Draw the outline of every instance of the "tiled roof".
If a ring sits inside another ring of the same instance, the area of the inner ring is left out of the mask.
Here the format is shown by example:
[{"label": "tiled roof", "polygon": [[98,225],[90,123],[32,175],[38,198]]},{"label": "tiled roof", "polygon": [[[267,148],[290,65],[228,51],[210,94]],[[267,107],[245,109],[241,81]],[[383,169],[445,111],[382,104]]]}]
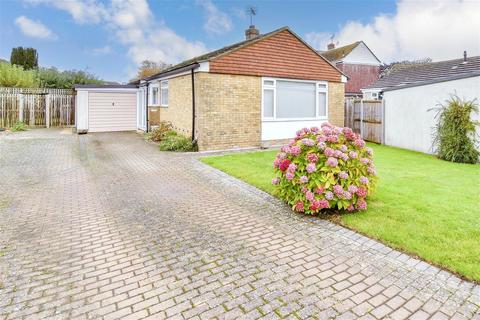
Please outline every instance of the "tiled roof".
[{"label": "tiled roof", "polygon": [[475,75],[480,73],[480,56],[468,57],[467,60],[461,59],[449,60],[423,64],[414,65],[401,69],[393,71],[379,80],[363,89],[370,89],[374,88],[379,89],[385,89],[397,87],[412,86],[436,82],[465,77],[471,75]]},{"label": "tiled roof", "polygon": [[253,43],[267,37],[288,29],[288,27],[283,27],[273,31],[256,37],[251,39],[242,41],[207,53],[184,61],[161,71],[161,72],[146,78],[146,80],[153,79],[163,74],[186,66],[203,61],[207,61],[220,55],[239,48],[248,44]]},{"label": "tiled roof", "polygon": [[333,49],[327,51],[319,52],[322,56],[331,62],[334,62],[344,58],[346,56],[356,48],[361,42],[362,41],[357,41],[357,42],[344,46]]}]

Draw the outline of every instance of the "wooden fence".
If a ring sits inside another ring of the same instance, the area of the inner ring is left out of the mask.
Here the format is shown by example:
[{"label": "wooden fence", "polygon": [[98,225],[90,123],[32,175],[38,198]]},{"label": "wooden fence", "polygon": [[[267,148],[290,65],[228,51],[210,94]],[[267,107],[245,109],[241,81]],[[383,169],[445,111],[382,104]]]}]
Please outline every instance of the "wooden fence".
[{"label": "wooden fence", "polygon": [[354,132],[358,133],[366,140],[378,143],[383,143],[384,141],[383,137],[384,133],[383,122],[383,105],[381,100],[359,100],[347,99],[345,102],[345,126],[352,128]]},{"label": "wooden fence", "polygon": [[0,87],[0,127],[9,127],[19,121],[24,123],[29,126],[71,126],[75,124],[75,91],[66,89],[30,88],[14,88]]}]

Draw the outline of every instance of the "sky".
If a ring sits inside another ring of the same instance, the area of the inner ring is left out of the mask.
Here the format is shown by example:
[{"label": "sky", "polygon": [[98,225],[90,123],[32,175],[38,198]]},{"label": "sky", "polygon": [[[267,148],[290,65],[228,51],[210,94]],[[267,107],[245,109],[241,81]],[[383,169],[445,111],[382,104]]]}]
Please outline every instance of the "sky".
[{"label": "sky", "polygon": [[383,62],[429,58],[436,61],[463,57],[463,51],[467,50],[469,56],[480,55],[480,0],[347,0],[297,1],[251,0],[247,1],[203,0],[45,0],[0,0],[0,58],[9,60],[11,48],[20,46],[37,48],[39,56],[39,64],[46,67],[53,66],[61,70],[83,70],[93,73],[103,80],[126,82],[134,76],[141,61],[147,59],[159,62],[176,63],[200,54],[243,40],[245,29],[250,25],[250,19],[246,12],[249,5],[257,8],[257,14],[252,20],[262,34],[287,25],[316,49],[325,50],[332,36],[337,46],[345,45],[362,39]]}]

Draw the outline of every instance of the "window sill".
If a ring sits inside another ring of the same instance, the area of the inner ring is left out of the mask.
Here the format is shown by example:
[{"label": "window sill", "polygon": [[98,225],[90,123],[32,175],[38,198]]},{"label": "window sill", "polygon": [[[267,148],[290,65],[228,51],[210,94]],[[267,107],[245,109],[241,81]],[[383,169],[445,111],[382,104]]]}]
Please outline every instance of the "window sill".
[{"label": "window sill", "polygon": [[148,107],[151,107],[156,108],[160,107],[160,105],[156,105],[150,104],[152,105],[148,105]]},{"label": "window sill", "polygon": [[168,108],[168,105],[159,105],[159,107],[164,108]]},{"label": "window sill", "polygon": [[303,121],[327,121],[328,119],[328,117],[320,117],[318,118],[292,118],[278,119],[266,118],[262,118],[262,122],[284,122]]}]

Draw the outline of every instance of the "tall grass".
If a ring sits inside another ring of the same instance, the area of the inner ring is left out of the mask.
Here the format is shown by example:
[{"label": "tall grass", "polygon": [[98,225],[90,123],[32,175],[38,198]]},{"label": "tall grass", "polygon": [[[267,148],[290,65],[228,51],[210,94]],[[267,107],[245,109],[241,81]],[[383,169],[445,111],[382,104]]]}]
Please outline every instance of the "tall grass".
[{"label": "tall grass", "polygon": [[20,66],[12,65],[8,63],[0,63],[0,86],[9,87],[17,87],[32,88],[36,88],[40,86],[40,81],[37,74],[36,70],[30,70],[26,71]]}]

